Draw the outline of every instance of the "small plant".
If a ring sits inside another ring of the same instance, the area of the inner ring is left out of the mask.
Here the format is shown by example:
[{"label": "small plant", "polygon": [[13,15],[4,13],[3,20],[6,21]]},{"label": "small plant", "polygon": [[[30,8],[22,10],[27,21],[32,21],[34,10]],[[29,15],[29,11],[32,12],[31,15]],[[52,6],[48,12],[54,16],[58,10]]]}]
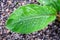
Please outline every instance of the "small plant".
[{"label": "small plant", "polygon": [[6,22],[6,28],[14,32],[24,34],[28,34],[36,31],[41,30],[45,28],[46,28],[46,27],[48,24],[56,19],[57,13],[58,12],[60,11],[60,0],[36,0],[41,3],[39,4],[41,5],[35,4],[29,4],[22,6],[19,7],[15,10],[13,12],[9,17],[7,21]]}]

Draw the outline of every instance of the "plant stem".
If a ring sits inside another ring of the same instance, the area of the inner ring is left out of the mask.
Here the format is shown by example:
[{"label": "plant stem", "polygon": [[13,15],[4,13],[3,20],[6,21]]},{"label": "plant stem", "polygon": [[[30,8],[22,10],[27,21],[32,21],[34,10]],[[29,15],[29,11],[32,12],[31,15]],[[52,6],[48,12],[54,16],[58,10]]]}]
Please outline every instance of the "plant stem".
[{"label": "plant stem", "polygon": [[57,16],[57,20],[60,21],[60,13],[58,12]]}]

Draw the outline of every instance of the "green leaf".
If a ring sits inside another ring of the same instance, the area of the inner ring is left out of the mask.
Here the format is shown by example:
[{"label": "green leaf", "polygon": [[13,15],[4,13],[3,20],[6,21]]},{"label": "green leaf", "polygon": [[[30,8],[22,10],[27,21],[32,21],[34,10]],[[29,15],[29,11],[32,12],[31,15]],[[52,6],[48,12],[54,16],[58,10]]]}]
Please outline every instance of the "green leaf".
[{"label": "green leaf", "polygon": [[60,11],[60,0],[38,0],[37,1],[41,3],[39,4],[46,5],[54,7],[57,11]]},{"label": "green leaf", "polygon": [[46,28],[47,25],[54,20],[55,20],[56,16],[56,10],[54,8],[47,6],[41,6],[34,4],[30,4],[28,5],[27,5],[19,7],[11,14],[6,23],[6,28],[14,32],[19,33],[26,34],[31,33],[36,31],[41,30],[45,28]]}]

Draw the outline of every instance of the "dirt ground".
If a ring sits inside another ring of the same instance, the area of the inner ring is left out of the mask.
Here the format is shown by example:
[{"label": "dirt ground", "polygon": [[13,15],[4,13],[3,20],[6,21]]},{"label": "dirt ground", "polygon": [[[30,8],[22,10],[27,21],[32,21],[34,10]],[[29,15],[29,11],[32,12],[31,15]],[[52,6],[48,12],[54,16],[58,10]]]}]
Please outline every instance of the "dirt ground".
[{"label": "dirt ground", "polygon": [[[20,6],[32,3],[36,3],[36,0],[0,0],[0,40],[60,40],[60,23],[56,18],[56,20],[49,24],[47,28],[43,30],[40,30],[40,31],[29,34],[25,35],[26,34],[19,34],[12,32],[9,30],[5,28],[5,23],[10,14],[17,8]],[[16,6],[17,1],[18,3]]]}]

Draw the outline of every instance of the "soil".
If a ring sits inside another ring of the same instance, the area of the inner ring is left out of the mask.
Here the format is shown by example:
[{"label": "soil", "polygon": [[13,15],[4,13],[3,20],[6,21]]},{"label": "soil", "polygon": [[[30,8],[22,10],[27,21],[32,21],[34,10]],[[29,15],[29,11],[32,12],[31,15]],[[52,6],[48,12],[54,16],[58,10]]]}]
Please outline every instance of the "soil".
[{"label": "soil", "polygon": [[[22,6],[22,5],[30,4],[30,3],[37,3],[36,0],[26,0],[24,1],[24,0],[0,0],[0,40],[60,40],[60,22],[57,19],[48,25],[48,27],[43,30],[41,30],[30,34],[18,34],[10,31],[11,31],[5,28],[5,23],[10,14],[9,16],[13,11],[20,6]],[[17,3],[17,2],[19,2]],[[17,5],[16,5],[17,4]]]}]

